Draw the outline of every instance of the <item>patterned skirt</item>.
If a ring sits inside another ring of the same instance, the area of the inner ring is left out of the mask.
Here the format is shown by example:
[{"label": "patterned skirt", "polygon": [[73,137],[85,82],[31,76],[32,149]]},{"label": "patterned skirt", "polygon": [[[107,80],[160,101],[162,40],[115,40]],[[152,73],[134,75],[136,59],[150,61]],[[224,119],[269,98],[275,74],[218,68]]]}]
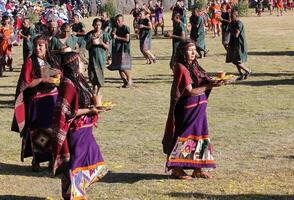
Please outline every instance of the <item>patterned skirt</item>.
[{"label": "patterned skirt", "polygon": [[70,170],[66,173],[62,175],[62,194],[64,198],[69,198],[73,200],[78,199],[86,199],[86,191],[90,185],[98,181],[105,176],[108,171],[106,167],[99,147],[92,133],[93,126],[92,122],[87,124],[83,125],[83,127],[77,130],[69,133],[70,153]]},{"label": "patterned skirt", "polygon": [[58,92],[56,88],[51,91],[45,94],[39,93],[29,99],[29,101],[26,105],[26,126],[27,128],[22,140],[22,146],[21,159],[22,161],[27,157],[33,156],[33,161],[38,163],[42,162],[51,161],[52,159],[52,151],[53,133],[51,128],[52,124],[53,111],[57,100]]},{"label": "patterned skirt", "polygon": [[207,102],[207,98],[205,94],[199,96],[185,97],[180,99],[176,106],[175,113],[175,144],[173,149],[166,164],[166,165],[169,170],[175,167],[180,167],[184,169],[207,168],[216,168],[212,152],[212,146],[209,138],[208,131],[207,117],[206,112]]}]

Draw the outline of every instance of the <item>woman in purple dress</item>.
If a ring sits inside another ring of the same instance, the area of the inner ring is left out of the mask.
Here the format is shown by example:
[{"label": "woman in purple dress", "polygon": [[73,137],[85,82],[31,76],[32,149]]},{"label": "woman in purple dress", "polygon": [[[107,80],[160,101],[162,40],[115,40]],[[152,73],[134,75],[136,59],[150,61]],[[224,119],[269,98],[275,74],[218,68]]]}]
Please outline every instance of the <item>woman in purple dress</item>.
[{"label": "woman in purple dress", "polygon": [[[166,155],[167,153],[167,161],[166,166],[168,170],[172,170],[172,175],[177,178],[181,179],[202,178],[213,178],[210,174],[202,170],[204,168],[215,168],[215,164],[212,152],[212,146],[209,138],[208,131],[207,117],[206,110],[208,97],[213,87],[221,86],[222,82],[215,82],[210,79],[204,69],[200,67],[196,59],[197,53],[195,43],[190,40],[185,40],[179,44],[176,52],[175,65],[173,69],[174,78],[171,90],[171,95],[170,108],[163,140],[163,150]],[[192,177],[187,174],[183,169],[193,169]]]},{"label": "woman in purple dress", "polygon": [[86,199],[86,191],[90,185],[101,179],[108,172],[98,145],[93,135],[93,126],[96,126],[99,110],[92,106],[93,104],[93,94],[90,87],[82,74],[83,68],[83,64],[78,53],[72,52],[64,53],[62,61],[64,77],[60,85],[59,96],[54,114],[53,125],[55,135],[54,152],[54,165],[53,172],[55,175],[62,174],[62,195],[64,199]]},{"label": "woman in purple dress", "polygon": [[15,98],[15,102],[14,117],[11,130],[15,132],[19,132],[22,138],[22,143],[21,160],[24,161],[24,158],[33,156],[32,165],[32,170],[36,172],[40,170],[40,164],[38,163],[49,161],[49,167],[52,160],[52,132],[51,128],[52,124],[52,117],[55,104],[57,99],[58,91],[57,87],[52,76],[60,76],[59,65],[48,52],[48,39],[44,36],[37,36],[33,41],[33,54],[25,60],[18,82]]}]

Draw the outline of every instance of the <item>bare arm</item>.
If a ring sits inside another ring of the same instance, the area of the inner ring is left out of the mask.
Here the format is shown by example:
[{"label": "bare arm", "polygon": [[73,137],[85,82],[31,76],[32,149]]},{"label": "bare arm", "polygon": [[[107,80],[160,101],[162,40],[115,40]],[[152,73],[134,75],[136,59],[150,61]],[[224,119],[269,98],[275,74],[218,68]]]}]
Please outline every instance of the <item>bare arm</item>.
[{"label": "bare arm", "polygon": [[185,39],[185,33],[183,30],[181,33],[181,36],[173,35],[170,36],[170,38],[178,39],[183,40]]},{"label": "bare arm", "polygon": [[130,38],[129,34],[126,35],[126,37],[120,37],[115,34],[114,35],[114,39],[117,39],[125,42],[129,42]]},{"label": "bare arm", "polygon": [[213,89],[212,88],[211,84],[207,84],[200,87],[194,88],[193,88],[191,84],[189,85],[185,88],[185,90],[184,95],[187,96],[196,96],[202,94],[207,90]]},{"label": "bare arm", "polygon": [[100,112],[99,110],[93,107],[94,108],[86,108],[78,109],[76,116],[79,117],[77,116],[85,115],[89,114],[96,115]]},{"label": "bare arm", "polygon": [[238,38],[240,34],[240,30],[238,28],[234,33],[234,37]]},{"label": "bare arm", "polygon": [[148,26],[146,26],[142,24],[140,24],[140,28],[152,29],[152,23],[150,22],[149,21]]},{"label": "bare arm", "polygon": [[104,49],[109,49],[109,43],[107,42],[104,43],[102,40],[100,44]]},{"label": "bare arm", "polygon": [[215,82],[211,82],[202,86],[195,88],[193,88],[191,84],[186,87],[185,90],[184,95],[187,96],[197,96],[201,94],[205,93],[205,91],[210,90],[214,87],[218,87],[222,85],[223,85],[223,81],[219,81]]}]

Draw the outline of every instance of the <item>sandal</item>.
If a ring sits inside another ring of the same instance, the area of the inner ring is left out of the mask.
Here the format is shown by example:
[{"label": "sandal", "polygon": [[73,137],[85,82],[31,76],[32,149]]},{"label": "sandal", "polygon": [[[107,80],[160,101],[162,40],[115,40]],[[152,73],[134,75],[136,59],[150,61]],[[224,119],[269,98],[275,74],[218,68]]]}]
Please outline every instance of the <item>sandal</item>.
[{"label": "sandal", "polygon": [[244,76],[244,80],[248,78],[252,73],[251,71],[247,71]]},{"label": "sandal", "polygon": [[203,172],[202,170],[194,170],[191,177],[194,178],[199,178],[210,179],[214,177],[207,172]]},{"label": "sandal", "polygon": [[243,74],[239,76],[236,80],[244,80],[244,75]]},{"label": "sandal", "polygon": [[185,180],[189,180],[193,178],[192,177],[188,175],[181,169],[182,170],[173,170],[173,171],[171,175],[173,177],[177,179]]}]

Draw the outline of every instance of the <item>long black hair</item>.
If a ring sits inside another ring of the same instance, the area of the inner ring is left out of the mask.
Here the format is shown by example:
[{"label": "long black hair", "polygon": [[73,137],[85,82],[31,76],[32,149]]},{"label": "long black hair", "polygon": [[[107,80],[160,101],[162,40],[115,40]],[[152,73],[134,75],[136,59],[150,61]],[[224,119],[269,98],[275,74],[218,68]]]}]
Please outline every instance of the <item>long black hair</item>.
[{"label": "long black hair", "polygon": [[188,48],[194,45],[196,48],[196,46],[195,42],[189,39],[182,41],[178,46],[176,50],[175,63],[180,63],[182,64],[189,70],[191,78],[194,84],[193,86],[195,87],[199,85],[202,81],[207,82],[211,79],[209,78],[205,70],[200,66],[195,55],[195,59],[190,63],[188,62],[187,53]]},{"label": "long black hair", "polygon": [[75,86],[77,90],[79,98],[79,106],[80,108],[84,108],[92,104],[92,101],[93,93],[90,86],[89,85],[82,74],[80,73],[79,72],[79,62],[83,62],[79,59],[79,53],[73,52],[67,52],[62,55],[63,70],[63,74],[64,78],[67,78],[71,80]]}]

